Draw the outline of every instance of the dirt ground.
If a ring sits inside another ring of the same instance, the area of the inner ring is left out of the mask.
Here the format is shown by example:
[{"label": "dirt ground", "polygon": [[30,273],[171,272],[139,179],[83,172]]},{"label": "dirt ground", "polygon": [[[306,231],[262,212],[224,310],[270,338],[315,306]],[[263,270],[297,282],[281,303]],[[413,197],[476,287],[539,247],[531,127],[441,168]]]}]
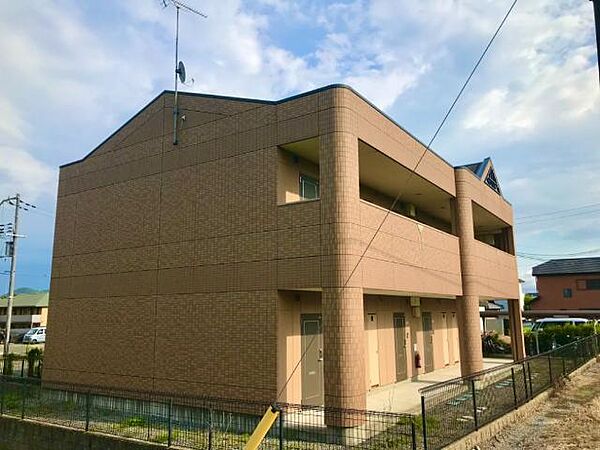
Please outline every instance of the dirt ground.
[{"label": "dirt ground", "polygon": [[541,405],[539,410],[521,422],[511,425],[493,438],[479,446],[481,450],[546,449],[560,450],[569,449],[600,449],[600,363],[597,362],[583,373],[566,381],[564,385],[556,388],[548,401]]}]

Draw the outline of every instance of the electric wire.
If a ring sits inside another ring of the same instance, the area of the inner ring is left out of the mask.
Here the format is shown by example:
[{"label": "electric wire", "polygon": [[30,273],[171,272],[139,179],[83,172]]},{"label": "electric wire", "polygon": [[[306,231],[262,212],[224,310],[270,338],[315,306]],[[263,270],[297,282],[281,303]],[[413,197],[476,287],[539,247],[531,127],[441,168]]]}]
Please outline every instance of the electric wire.
[{"label": "electric wire", "polygon": [[[406,187],[414,175],[415,172],[421,163],[446,122],[470,81],[480,65],[497,36],[513,10],[518,0],[514,0],[504,17],[489,41],[455,98],[420,157],[407,178],[404,185]],[[361,255],[351,272],[343,287],[346,287],[381,229],[403,193],[403,190],[400,190],[389,208],[387,208],[386,213]]]},{"label": "electric wire", "polygon": [[595,207],[600,207],[600,203],[593,203],[595,204],[590,204],[577,207],[570,208],[559,210],[551,211],[543,213],[536,214],[524,216],[516,217],[516,220],[519,221],[525,219],[558,214],[565,212],[570,212],[582,209],[585,209]]},{"label": "electric wire", "polygon": [[[415,172],[431,147],[459,100],[470,81],[480,65],[491,46],[513,10],[518,0],[514,0],[494,33],[456,96],[450,107],[444,116],[426,147],[404,183],[405,188],[412,178]],[[400,190],[389,208],[386,209],[386,214],[370,239],[356,264],[342,287],[346,287],[379,232],[404,191]],[[284,384],[285,388],[291,379],[300,365],[309,347],[308,345],[301,357]],[[283,391],[278,394],[277,401]],[[310,344],[315,340],[313,339]]]}]

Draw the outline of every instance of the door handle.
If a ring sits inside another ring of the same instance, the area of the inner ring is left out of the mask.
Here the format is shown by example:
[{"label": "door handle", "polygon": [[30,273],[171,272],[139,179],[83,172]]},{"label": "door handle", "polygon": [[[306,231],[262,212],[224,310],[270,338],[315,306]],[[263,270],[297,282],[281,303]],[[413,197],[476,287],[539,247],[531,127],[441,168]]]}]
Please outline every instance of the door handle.
[{"label": "door handle", "polygon": [[319,352],[318,361],[323,361],[323,349],[319,349]]}]

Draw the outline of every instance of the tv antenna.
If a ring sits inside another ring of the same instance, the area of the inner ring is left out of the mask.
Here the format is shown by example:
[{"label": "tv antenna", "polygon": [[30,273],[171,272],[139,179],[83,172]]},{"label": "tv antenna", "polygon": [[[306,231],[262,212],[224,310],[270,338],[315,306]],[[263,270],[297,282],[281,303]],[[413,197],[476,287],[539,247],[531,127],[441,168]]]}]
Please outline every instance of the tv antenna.
[{"label": "tv antenna", "polygon": [[175,79],[173,119],[173,145],[177,145],[178,141],[177,134],[177,128],[179,115],[178,100],[178,79],[183,84],[185,84],[186,78],[186,72],[184,63],[178,59],[179,24],[179,19],[180,9],[197,15],[206,19],[209,16],[178,0],[161,0],[164,8],[166,8],[170,5],[175,7],[176,11],[176,25],[175,48]]}]

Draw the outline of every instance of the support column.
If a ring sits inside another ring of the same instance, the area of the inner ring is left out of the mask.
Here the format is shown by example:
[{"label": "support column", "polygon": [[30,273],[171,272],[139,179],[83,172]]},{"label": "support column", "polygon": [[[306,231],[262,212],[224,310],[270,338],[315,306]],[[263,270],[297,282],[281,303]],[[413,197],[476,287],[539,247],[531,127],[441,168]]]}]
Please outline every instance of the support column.
[{"label": "support column", "polygon": [[522,314],[519,300],[509,300],[508,303],[509,321],[511,336],[511,343],[513,359],[517,361],[524,359],[526,355],[522,322]]},{"label": "support column", "polygon": [[[355,134],[343,130],[341,126],[336,126],[338,112],[333,108],[327,112],[333,124],[331,132],[320,136],[321,239],[322,310],[324,347],[324,387],[325,407],[364,410],[366,406],[364,308],[360,271],[356,270],[350,280],[350,275],[360,256],[359,244],[360,230],[358,223],[360,216],[358,156],[358,141]],[[327,425],[339,427],[357,426],[365,419],[358,414],[342,414],[326,410],[325,421]]]},{"label": "support column", "polygon": [[463,296],[458,299],[457,312],[457,319],[459,332],[461,375],[466,376],[483,369],[483,359],[481,339],[479,303],[479,298],[477,286],[477,278],[475,270],[474,251],[474,230],[472,204],[472,200],[468,194],[468,178],[471,174],[463,173],[465,169],[459,169],[455,171],[456,183],[456,228],[460,244],[462,282]]}]

